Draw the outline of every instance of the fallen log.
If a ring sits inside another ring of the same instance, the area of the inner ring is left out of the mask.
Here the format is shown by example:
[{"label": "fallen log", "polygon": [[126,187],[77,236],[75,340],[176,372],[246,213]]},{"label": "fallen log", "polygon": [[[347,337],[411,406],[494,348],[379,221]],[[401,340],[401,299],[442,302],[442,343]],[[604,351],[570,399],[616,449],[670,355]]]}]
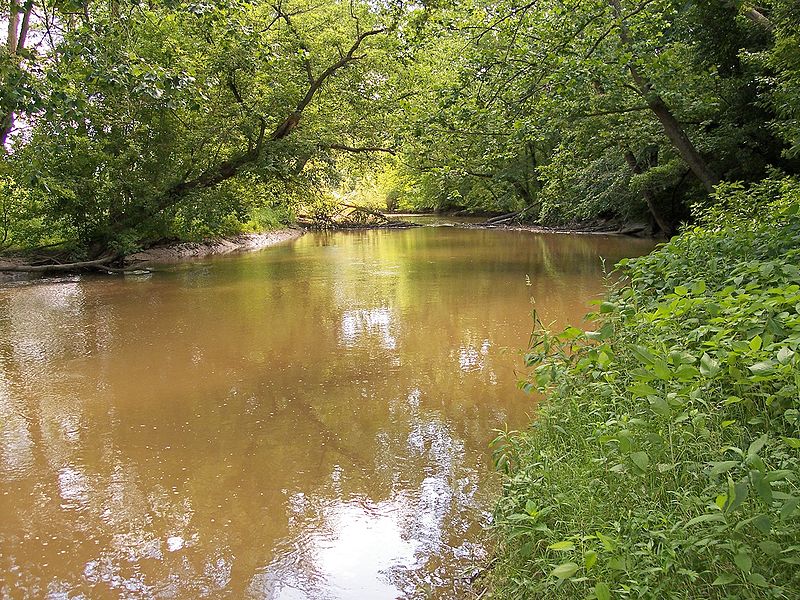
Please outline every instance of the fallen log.
[{"label": "fallen log", "polygon": [[498,224],[502,223],[507,222],[518,216],[522,211],[513,211],[515,212],[508,213],[490,218],[486,220],[486,224]]},{"label": "fallen log", "polygon": [[56,262],[43,264],[13,264],[0,262],[0,272],[37,273],[58,273],[73,272],[87,270],[96,270],[111,273],[122,273],[138,271],[150,272],[134,265],[123,267],[114,267],[110,265],[120,259],[121,255],[112,255],[88,261],[80,261],[65,263],[60,263]]},{"label": "fallen log", "polygon": [[495,225],[507,223],[521,217],[532,208],[536,205],[529,205],[520,210],[493,217],[486,220],[485,224],[490,225]]}]

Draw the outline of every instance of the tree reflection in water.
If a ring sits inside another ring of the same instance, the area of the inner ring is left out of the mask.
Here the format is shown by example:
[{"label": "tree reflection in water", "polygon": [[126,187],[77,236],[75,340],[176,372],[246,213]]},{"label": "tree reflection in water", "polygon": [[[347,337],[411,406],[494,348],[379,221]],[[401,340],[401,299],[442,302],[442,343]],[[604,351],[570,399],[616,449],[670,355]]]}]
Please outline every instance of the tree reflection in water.
[{"label": "tree reflection in water", "polygon": [[590,299],[602,289],[600,255],[612,261],[650,248],[627,239],[434,228],[311,235],[262,253],[172,266],[149,276],[74,279],[13,285],[0,289],[0,515],[1,593],[12,596],[165,598],[230,597],[277,598],[412,597],[427,589],[436,597],[461,597],[464,573],[484,556],[482,525],[496,492],[487,444],[495,427],[524,425],[535,406],[515,389],[519,352],[527,344],[531,295],[544,321],[578,322]]}]

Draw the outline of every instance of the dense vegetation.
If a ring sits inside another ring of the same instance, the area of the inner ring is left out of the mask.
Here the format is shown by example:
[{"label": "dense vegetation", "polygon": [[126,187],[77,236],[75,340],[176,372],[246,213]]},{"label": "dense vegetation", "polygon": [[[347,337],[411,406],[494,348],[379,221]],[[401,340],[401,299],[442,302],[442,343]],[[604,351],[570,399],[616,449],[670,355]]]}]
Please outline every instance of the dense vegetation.
[{"label": "dense vegetation", "polygon": [[[798,173],[798,75],[797,34],[800,17],[796,2],[778,1],[757,9],[750,4],[720,0],[705,2],[570,0],[560,2],[516,2],[482,3],[437,15],[441,35],[451,42],[446,55],[460,54],[455,74],[441,86],[415,123],[418,135],[410,142],[422,148],[412,156],[427,198],[437,198],[440,206],[461,205],[527,209],[527,216],[547,222],[561,222],[606,216],[651,219],[656,228],[672,234],[679,222],[690,217],[689,207],[722,180],[752,182],[762,179],[771,167]],[[432,61],[442,49],[439,39],[425,55]]]},{"label": "dense vegetation", "polygon": [[601,218],[649,221],[654,231],[673,233],[695,202],[706,201],[719,181],[757,182],[774,170],[796,175],[800,158],[800,59],[797,51],[800,10],[792,0],[771,0],[764,7],[728,0],[683,3],[672,0],[517,0],[424,3],[286,0],[278,2],[231,0],[162,2],[9,0],[4,16],[8,36],[0,54],[0,245],[7,248],[59,244],[89,255],[129,250],[160,238],[193,238],[274,227],[300,211],[314,213],[343,200],[390,208],[519,211],[526,220],[559,223]]},{"label": "dense vegetation", "polygon": [[7,244],[27,245],[66,242],[95,254],[110,249],[125,251],[151,239],[166,237],[198,237],[266,227],[286,219],[298,194],[306,200],[342,172],[339,154],[384,150],[390,129],[383,121],[402,90],[398,90],[396,21],[390,9],[375,11],[367,3],[255,2],[24,2],[12,1],[7,48],[1,57],[3,142],[6,152],[1,168],[0,238]]},{"label": "dense vegetation", "polygon": [[795,598],[800,588],[800,257],[800,184],[789,179],[766,181],[746,192],[738,186],[726,186],[717,193],[725,205],[700,214],[699,224],[649,256],[620,263],[625,278],[594,313],[592,332],[572,327],[557,334],[537,329],[527,361],[533,369],[525,387],[550,393],[531,430],[522,434],[504,433],[496,440],[498,465],[506,472],[505,494],[497,510],[501,562],[495,573],[497,588],[510,597],[527,598]]}]

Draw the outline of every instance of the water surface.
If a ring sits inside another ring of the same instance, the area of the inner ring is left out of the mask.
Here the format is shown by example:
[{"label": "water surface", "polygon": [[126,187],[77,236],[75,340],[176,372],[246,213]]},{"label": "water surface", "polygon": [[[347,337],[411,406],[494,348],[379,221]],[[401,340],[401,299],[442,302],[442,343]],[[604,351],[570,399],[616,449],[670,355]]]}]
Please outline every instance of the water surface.
[{"label": "water surface", "polygon": [[545,322],[576,323],[602,288],[601,256],[609,262],[648,251],[650,244],[624,238],[421,227],[413,230],[309,234],[296,241],[258,253],[170,266],[146,276],[90,277],[7,285],[0,292],[0,594],[14,598],[249,598],[294,599],[465,597],[469,574],[486,556],[484,526],[498,488],[487,444],[495,427],[524,427],[536,405],[515,388],[521,353],[530,334],[531,297]]}]

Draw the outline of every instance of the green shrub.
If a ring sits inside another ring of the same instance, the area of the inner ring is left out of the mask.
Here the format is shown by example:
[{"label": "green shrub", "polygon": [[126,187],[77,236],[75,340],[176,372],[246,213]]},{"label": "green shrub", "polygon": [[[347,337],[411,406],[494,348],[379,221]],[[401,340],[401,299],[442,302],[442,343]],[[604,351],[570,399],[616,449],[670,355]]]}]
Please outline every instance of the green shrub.
[{"label": "green shrub", "polygon": [[251,209],[250,214],[250,218],[245,225],[246,231],[255,232],[261,232],[281,228],[294,221],[294,217],[291,210],[286,205],[279,205],[275,206],[262,206]]},{"label": "green shrub", "polygon": [[800,186],[796,180],[775,178],[747,190],[733,184],[722,188],[723,208],[709,209],[699,216],[700,224],[644,258],[620,262],[625,284],[614,288],[592,317],[594,332],[571,327],[556,335],[538,328],[526,359],[532,373],[522,387],[549,393],[529,431],[501,433],[495,441],[495,460],[504,477],[504,492],[495,512],[499,562],[493,571],[493,595],[501,598],[798,598],[800,589],[800,338]]}]

